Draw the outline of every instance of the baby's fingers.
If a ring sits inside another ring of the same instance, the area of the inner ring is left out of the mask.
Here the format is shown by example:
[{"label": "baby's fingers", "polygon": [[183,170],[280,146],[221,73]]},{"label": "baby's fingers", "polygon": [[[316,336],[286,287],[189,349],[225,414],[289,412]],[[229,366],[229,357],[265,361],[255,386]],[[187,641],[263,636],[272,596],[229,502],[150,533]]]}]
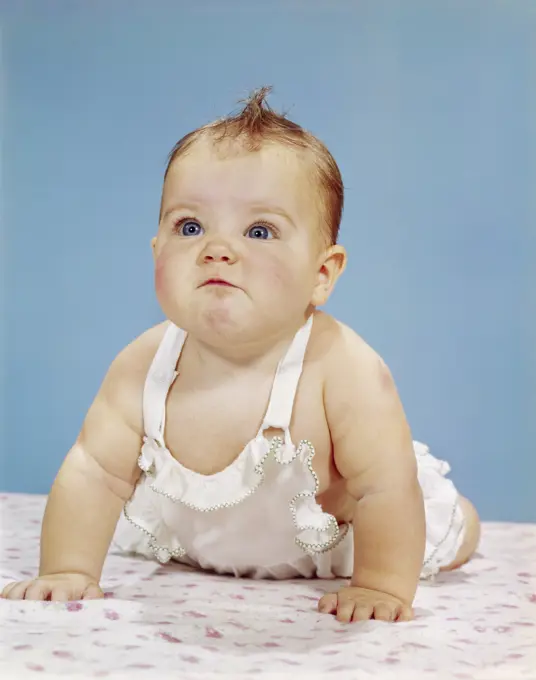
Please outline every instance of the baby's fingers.
[{"label": "baby's fingers", "polygon": [[4,589],[2,593],[2,598],[12,600],[20,600],[24,599],[26,591],[31,583],[31,581],[25,581],[21,582],[14,582],[7,585]]},{"label": "baby's fingers", "polygon": [[340,622],[347,623],[353,620],[353,616],[355,612],[355,603],[351,601],[341,601],[340,598],[337,606],[336,619]]},{"label": "baby's fingers", "polygon": [[16,584],[14,582],[10,582],[3,588],[0,594],[0,598],[5,599],[7,599],[8,594],[13,588]]},{"label": "baby's fingers", "polygon": [[70,587],[65,584],[61,584],[59,585],[55,585],[51,590],[51,601],[62,602],[66,602],[78,599],[76,591],[71,587]]},{"label": "baby's fingers", "polygon": [[50,586],[47,583],[38,581],[32,581],[29,585],[25,592],[24,599],[28,600],[37,601],[42,601],[47,600],[50,594],[51,590]]},{"label": "baby's fingers", "polygon": [[406,622],[414,620],[414,613],[412,608],[404,605],[401,608],[396,619],[397,622]]},{"label": "baby's fingers", "polygon": [[319,601],[318,606],[318,610],[323,613],[331,614],[335,612],[337,608],[337,602],[338,598],[336,593],[325,593]]},{"label": "baby's fingers", "polygon": [[374,619],[382,621],[391,622],[396,620],[399,612],[400,606],[388,603],[380,602],[374,606]]},{"label": "baby's fingers", "polygon": [[[365,602],[356,603],[353,609],[353,613],[351,619],[347,619],[354,622],[365,621],[371,619],[373,614],[374,609],[373,605]],[[341,620],[346,620],[344,619],[338,619]]]},{"label": "baby's fingers", "polygon": [[85,590],[82,595],[82,599],[86,600],[93,599],[100,599],[104,598],[104,593],[98,585],[94,584],[90,584]]}]

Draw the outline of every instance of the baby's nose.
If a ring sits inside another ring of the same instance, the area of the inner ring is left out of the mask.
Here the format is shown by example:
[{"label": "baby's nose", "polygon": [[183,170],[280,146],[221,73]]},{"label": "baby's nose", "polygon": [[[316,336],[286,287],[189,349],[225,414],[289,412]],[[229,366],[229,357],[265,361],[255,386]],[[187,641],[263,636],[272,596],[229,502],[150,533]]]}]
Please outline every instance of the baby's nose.
[{"label": "baby's nose", "polygon": [[203,254],[203,261],[206,263],[220,262],[227,263],[233,263],[236,259],[236,255],[233,249],[228,244],[221,242],[220,243],[214,242],[207,246]]},{"label": "baby's nose", "polygon": [[204,257],[204,262],[229,262],[231,259],[230,255],[225,253],[206,253]]}]

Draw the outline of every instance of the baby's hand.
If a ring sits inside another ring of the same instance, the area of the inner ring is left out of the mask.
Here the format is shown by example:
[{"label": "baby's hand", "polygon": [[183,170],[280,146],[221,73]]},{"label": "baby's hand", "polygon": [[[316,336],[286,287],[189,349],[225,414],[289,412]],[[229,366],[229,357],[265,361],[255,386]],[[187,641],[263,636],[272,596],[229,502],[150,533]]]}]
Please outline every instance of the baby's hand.
[{"label": "baby's hand", "polygon": [[341,588],[337,593],[327,593],[320,599],[318,607],[321,613],[335,613],[338,620],[342,622],[352,622],[372,619],[392,622],[409,621],[413,619],[413,610],[394,596],[377,591],[364,588],[350,586]]},{"label": "baby's hand", "polygon": [[88,576],[74,573],[65,573],[42,576],[32,580],[10,583],[5,587],[0,596],[1,598],[13,600],[72,601],[76,600],[99,599],[105,597],[97,581]]}]

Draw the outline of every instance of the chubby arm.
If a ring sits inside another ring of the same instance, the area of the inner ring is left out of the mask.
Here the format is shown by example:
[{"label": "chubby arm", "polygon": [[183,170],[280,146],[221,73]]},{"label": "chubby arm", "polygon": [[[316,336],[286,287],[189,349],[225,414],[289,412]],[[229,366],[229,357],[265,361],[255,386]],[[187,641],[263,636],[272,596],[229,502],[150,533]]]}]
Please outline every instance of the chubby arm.
[{"label": "chubby arm", "polygon": [[123,505],[132,493],[137,479],[136,460],[141,444],[140,436],[131,427],[121,405],[121,400],[116,382],[119,371],[117,364],[112,366],[98,394],[90,408],[79,436],[66,457],[54,482],[47,503],[42,527],[39,576],[63,573],[82,573],[98,583],[106,555]]},{"label": "chubby arm", "polygon": [[356,500],[353,524],[355,550],[353,574],[350,585],[391,595],[408,606],[413,602],[423,561],[425,544],[425,520],[423,499],[419,483],[411,433],[390,371],[378,355],[349,329],[343,326],[331,356],[324,394],[326,411],[333,444],[335,465],[346,482],[348,491]]},{"label": "chubby arm", "polygon": [[131,381],[128,376],[131,354],[127,349],[112,364],[93,403],[88,411],[79,436],[66,457],[53,484],[46,507],[41,536],[40,576],[63,573],[78,573],[86,575],[98,583],[106,555],[123,505],[132,493],[138,476],[136,464],[141,444],[141,436],[135,424],[131,407],[131,397],[125,393]]},{"label": "chubby arm", "polygon": [[142,396],[145,377],[156,348],[166,327],[162,324],[143,334],[121,352],[113,362],[86,416],[80,434],[65,459],[53,484],[46,507],[41,536],[40,577],[61,574],[81,574],[98,583],[105,558],[124,504],[131,496],[139,476],[137,462],[142,442]]}]

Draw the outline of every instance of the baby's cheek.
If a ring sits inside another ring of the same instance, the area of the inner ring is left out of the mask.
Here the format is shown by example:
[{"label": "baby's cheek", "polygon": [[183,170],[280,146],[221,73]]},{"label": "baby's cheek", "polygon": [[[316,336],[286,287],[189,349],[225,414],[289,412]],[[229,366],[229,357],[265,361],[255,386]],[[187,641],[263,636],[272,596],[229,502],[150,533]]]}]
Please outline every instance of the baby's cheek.
[{"label": "baby's cheek", "polygon": [[261,274],[266,284],[277,290],[283,289],[288,291],[288,287],[291,286],[295,279],[295,275],[292,266],[289,262],[282,261],[275,257],[266,256],[252,262],[252,270],[257,274]]},{"label": "baby's cheek", "polygon": [[160,295],[165,293],[167,289],[166,272],[166,266],[165,268],[167,257],[166,259],[163,255],[159,255],[155,263],[155,272],[154,276],[156,293]]}]

